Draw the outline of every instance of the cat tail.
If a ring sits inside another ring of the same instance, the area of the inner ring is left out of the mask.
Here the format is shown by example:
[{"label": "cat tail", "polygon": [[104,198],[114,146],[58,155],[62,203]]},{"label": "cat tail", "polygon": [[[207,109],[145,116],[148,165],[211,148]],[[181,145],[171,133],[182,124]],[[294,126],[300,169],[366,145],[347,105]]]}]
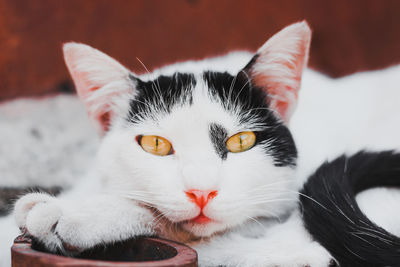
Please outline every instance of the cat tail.
[{"label": "cat tail", "polygon": [[356,194],[366,189],[381,186],[400,187],[400,154],[392,151],[386,151],[378,153],[370,153],[362,151],[350,157],[342,156],[331,162],[327,162],[320,166],[315,173],[311,176],[304,186],[300,200],[305,226],[314,239],[326,248],[342,267],[350,266],[354,267],[363,266],[400,266],[400,238],[388,232],[375,224],[366,217],[359,208],[355,199]]}]

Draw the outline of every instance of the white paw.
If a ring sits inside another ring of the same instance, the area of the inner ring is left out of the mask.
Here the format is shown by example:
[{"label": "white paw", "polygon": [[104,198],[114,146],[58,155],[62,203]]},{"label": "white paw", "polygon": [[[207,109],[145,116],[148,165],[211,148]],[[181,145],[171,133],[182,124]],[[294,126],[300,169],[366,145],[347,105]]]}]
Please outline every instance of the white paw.
[{"label": "white paw", "polygon": [[17,224],[21,231],[26,234],[36,238],[44,244],[49,250],[54,251],[62,247],[62,243],[55,233],[55,228],[62,215],[62,210],[56,198],[42,193],[31,193],[19,199],[16,203],[14,209],[14,216]]},{"label": "white paw", "polygon": [[32,193],[24,196],[17,201],[14,207],[14,215],[16,222],[18,226],[21,230],[25,228],[26,228],[26,223],[27,217],[30,212],[35,206],[39,204],[48,203],[52,202],[56,200],[55,198],[43,193]]},{"label": "white paw", "polygon": [[122,240],[138,235],[151,235],[152,231],[146,222],[153,220],[152,214],[128,200],[104,196],[94,198],[90,198],[86,201],[70,202],[63,202],[53,197],[43,194],[36,193],[27,195],[18,200],[15,206],[14,215],[20,229],[44,245],[49,251],[56,252],[60,252],[64,254],[74,254],[103,243],[110,243]]}]

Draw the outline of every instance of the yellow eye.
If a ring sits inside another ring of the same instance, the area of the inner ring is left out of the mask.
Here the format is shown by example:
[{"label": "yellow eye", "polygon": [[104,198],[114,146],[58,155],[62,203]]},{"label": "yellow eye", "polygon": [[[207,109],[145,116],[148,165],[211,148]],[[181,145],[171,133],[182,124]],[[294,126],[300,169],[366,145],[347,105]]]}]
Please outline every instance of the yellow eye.
[{"label": "yellow eye", "polygon": [[256,139],[254,132],[247,131],[245,132],[241,132],[234,135],[229,138],[226,143],[227,149],[231,152],[236,153],[245,151],[253,147],[255,143]]},{"label": "yellow eye", "polygon": [[151,135],[148,135],[144,136],[140,136],[138,137],[138,141],[139,145],[143,148],[143,150],[149,153],[160,156],[165,156],[171,154],[173,152],[171,143],[169,141],[162,137]]}]

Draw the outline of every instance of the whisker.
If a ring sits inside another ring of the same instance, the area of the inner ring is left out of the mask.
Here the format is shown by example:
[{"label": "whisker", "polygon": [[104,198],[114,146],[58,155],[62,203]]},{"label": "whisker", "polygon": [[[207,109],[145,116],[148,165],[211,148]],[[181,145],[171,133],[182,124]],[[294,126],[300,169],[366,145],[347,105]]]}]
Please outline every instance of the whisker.
[{"label": "whisker", "polygon": [[326,210],[328,211],[330,210],[326,208],[326,207],[316,200],[309,196],[300,192],[295,191],[287,189],[284,189],[280,191],[279,190],[275,190],[275,192],[288,193],[290,193],[302,196],[314,202]]},{"label": "whisker", "polygon": [[262,227],[264,227],[264,225],[256,219],[253,217],[247,215],[243,215],[247,218],[250,219],[258,224]]},{"label": "whisker", "polygon": [[[161,89],[159,82],[159,80],[158,78],[154,80],[156,80],[158,85],[158,89],[153,79],[152,82],[152,87],[154,92],[159,95],[158,96],[161,103],[162,102],[163,105],[165,110],[167,109],[167,107],[162,96]],[[143,62],[137,57],[136,58],[143,67],[148,73],[148,74],[152,74],[150,72]]]},{"label": "whisker", "polygon": [[227,100],[229,104],[230,100],[233,90],[234,86],[236,82],[237,76],[239,75],[236,75],[232,81],[230,87],[227,99]]},{"label": "whisker", "polygon": [[297,201],[297,199],[279,198],[281,199],[277,198],[279,199],[271,199],[262,201],[248,202],[247,204],[255,205],[262,204],[272,203],[279,202],[289,201],[292,202]]},{"label": "whisker", "polygon": [[238,93],[233,103],[235,106],[237,103],[238,98],[243,90],[251,81],[250,77],[244,72],[247,78],[247,81],[242,87]]},{"label": "whisker", "polygon": [[147,103],[136,99],[131,99],[131,101],[137,102],[142,104],[146,106],[149,110],[151,110],[151,106]]}]

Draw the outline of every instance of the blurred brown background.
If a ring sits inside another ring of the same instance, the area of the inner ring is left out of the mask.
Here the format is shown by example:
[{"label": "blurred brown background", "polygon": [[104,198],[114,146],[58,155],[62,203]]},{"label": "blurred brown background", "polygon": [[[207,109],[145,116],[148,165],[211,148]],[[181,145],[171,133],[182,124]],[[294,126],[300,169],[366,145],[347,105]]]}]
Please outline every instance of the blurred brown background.
[{"label": "blurred brown background", "polygon": [[142,73],[143,69],[136,59],[137,56],[151,69],[174,61],[220,54],[235,49],[257,49],[266,39],[286,25],[304,19],[309,22],[314,31],[311,53],[310,65],[332,76],[337,77],[360,70],[376,69],[400,62],[400,1],[394,0],[334,0],[328,1],[312,0],[288,0],[272,1],[250,0],[233,1],[223,0],[177,0],[173,1],[151,0],[135,1],[113,0],[0,0],[0,100],[10,99],[20,96],[36,96],[51,92],[71,89],[71,82],[62,59],[61,44],[71,40],[91,45],[111,55],[138,73]]}]

